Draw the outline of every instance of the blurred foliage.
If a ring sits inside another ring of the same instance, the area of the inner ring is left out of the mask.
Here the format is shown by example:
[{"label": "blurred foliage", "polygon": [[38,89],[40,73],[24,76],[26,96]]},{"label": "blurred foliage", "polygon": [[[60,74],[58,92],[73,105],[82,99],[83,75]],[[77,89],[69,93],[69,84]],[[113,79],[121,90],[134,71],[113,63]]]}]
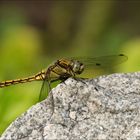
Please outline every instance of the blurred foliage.
[{"label": "blurred foliage", "polygon": [[[99,75],[107,73],[120,72],[127,72],[138,71],[140,67],[139,61],[140,57],[140,31],[139,27],[140,23],[140,19],[139,15],[140,9],[140,2],[122,1],[96,1],[98,0],[90,1],[83,0],[81,1],[73,1],[69,0],[63,1],[30,1],[11,1],[5,0],[4,2],[0,0],[0,61],[1,59],[0,68],[0,79],[1,81],[29,76],[35,74],[58,58],[64,57],[79,56],[92,57],[124,53],[128,56],[128,61],[115,67],[112,64],[107,71],[103,69],[96,71],[89,69],[85,75],[85,77],[94,77],[95,75]],[[38,101],[38,98],[41,86],[41,82],[33,82],[31,83],[23,84],[0,89],[0,133],[2,133],[11,122],[18,116]]]}]

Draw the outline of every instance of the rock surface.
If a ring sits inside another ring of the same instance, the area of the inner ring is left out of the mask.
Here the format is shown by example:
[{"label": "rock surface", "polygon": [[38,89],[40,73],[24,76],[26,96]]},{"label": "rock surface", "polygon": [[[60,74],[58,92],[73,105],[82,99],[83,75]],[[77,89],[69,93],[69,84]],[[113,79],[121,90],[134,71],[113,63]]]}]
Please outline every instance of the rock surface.
[{"label": "rock surface", "polygon": [[33,106],[13,122],[2,135],[1,140],[18,139],[28,140],[33,139],[41,140],[44,139],[63,139],[67,140],[72,139],[121,139],[129,139],[131,140],[140,139],[140,72],[135,73],[121,74],[114,74],[106,76],[102,76],[98,78],[94,79],[80,80],[75,80],[71,78],[60,84],[55,88],[52,91],[54,99],[54,112],[51,117],[52,107],[50,98],[47,99]]}]

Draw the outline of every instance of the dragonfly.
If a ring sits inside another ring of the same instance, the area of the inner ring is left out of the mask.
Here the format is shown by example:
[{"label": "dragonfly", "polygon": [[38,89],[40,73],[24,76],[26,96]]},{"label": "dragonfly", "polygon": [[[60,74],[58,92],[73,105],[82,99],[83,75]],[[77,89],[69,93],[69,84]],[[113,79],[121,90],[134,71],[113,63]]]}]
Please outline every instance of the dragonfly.
[{"label": "dragonfly", "polygon": [[[67,58],[63,58],[59,59],[53,63],[44,70],[43,70],[36,74],[35,75],[24,78],[17,79],[13,80],[9,80],[1,82],[0,83],[0,88],[2,88],[13,85],[17,84],[30,82],[35,81],[43,81],[39,97],[39,101],[41,101],[45,99],[48,95],[47,91],[48,92],[51,91],[51,83],[52,83],[59,80],[62,81],[64,81],[70,77],[71,77],[75,78],[76,76],[81,74],[87,69],[90,67],[94,69],[99,68],[111,67],[112,63],[115,65],[122,63],[128,59],[126,55],[122,54],[117,54],[119,55],[112,55],[96,57],[79,57]],[[53,101],[53,97],[51,93],[51,97]]]}]

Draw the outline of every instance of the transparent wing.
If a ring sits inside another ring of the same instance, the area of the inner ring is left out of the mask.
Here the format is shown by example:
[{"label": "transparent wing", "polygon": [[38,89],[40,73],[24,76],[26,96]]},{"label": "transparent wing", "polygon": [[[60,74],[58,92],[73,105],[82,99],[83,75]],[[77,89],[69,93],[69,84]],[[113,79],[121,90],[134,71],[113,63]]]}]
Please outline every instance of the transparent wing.
[{"label": "transparent wing", "polygon": [[[47,98],[48,97],[48,93],[50,97],[51,111],[52,109],[52,111],[50,115],[50,119],[52,115],[53,115],[54,111],[54,101],[53,94],[51,90],[51,84],[50,86],[51,82],[46,79],[45,79],[42,84],[42,85],[39,97],[39,102]],[[50,95],[49,93],[50,92]]]},{"label": "transparent wing", "polygon": [[84,64],[86,68],[87,67],[91,67],[96,69],[97,68],[108,68],[122,63],[126,61],[127,61],[128,57],[127,56],[123,54],[118,54],[120,55],[112,55],[97,57],[92,57],[94,58],[90,57],[89,58],[83,57],[75,57],[71,58],[74,60],[78,60]]},{"label": "transparent wing", "polygon": [[42,86],[40,92],[39,98],[39,102],[47,98],[48,95],[50,90],[51,90],[51,88],[48,80],[45,79],[42,84]]}]

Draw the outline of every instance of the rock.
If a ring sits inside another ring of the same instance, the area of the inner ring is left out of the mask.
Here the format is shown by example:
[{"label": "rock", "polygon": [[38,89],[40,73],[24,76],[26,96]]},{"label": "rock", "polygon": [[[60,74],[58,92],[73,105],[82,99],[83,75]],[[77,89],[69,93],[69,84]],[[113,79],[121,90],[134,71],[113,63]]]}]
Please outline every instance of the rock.
[{"label": "rock", "polygon": [[102,76],[98,78],[94,79],[81,79],[77,80],[70,78],[63,83],[60,84],[55,88],[52,91],[54,99],[54,111],[52,116],[52,105],[50,96],[45,100],[33,106],[13,122],[7,129],[3,134],[0,139],[2,140],[17,139],[21,139],[26,140],[35,139],[40,140],[45,139],[97,139],[128,139],[132,140],[140,139],[140,72],[134,72],[136,73],[120,74],[114,74],[106,76]]}]

